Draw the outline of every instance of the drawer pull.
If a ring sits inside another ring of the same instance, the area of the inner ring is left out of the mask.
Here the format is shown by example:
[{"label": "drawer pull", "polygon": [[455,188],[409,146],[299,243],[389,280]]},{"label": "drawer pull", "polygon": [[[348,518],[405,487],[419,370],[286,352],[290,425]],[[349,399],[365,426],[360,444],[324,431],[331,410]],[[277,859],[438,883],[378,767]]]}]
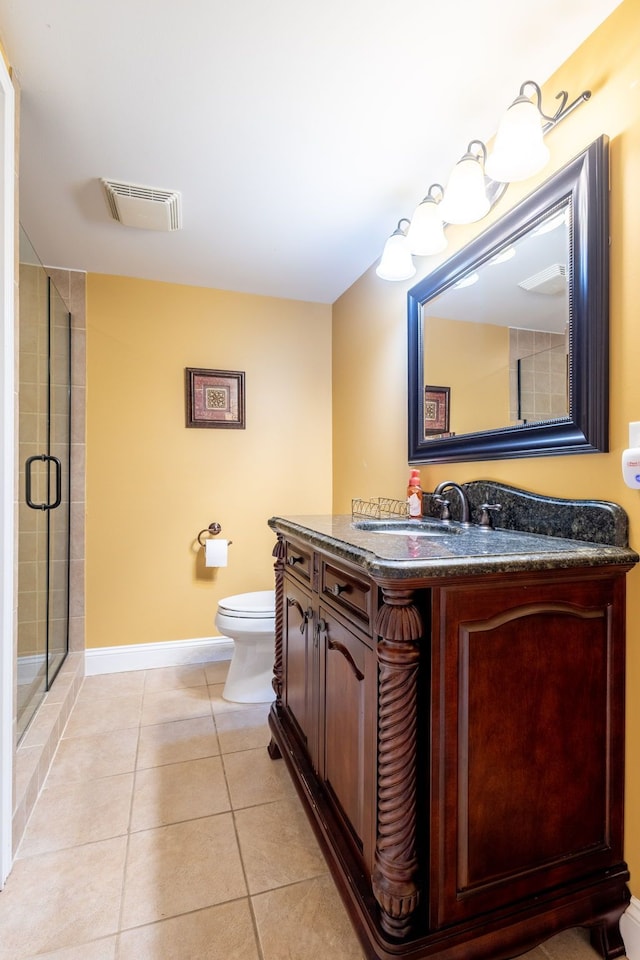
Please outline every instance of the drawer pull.
[{"label": "drawer pull", "polygon": [[358,681],[364,680],[364,675],[357,666],[348,648],[341,643],[330,639],[328,641],[328,648],[331,650],[335,650],[343,655],[349,664]]},{"label": "drawer pull", "polygon": [[334,583],[330,589],[330,591],[335,597],[339,597],[342,593],[349,590],[349,584]]},{"label": "drawer pull", "polygon": [[287,557],[287,563],[289,566],[293,566],[297,563],[302,563],[304,560],[304,556],[299,556],[291,555]]}]

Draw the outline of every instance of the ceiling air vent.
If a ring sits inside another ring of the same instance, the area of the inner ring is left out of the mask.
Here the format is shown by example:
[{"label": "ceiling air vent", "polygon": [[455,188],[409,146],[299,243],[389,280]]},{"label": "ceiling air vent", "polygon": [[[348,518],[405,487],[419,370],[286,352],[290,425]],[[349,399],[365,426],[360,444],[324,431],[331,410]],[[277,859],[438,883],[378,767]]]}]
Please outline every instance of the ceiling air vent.
[{"label": "ceiling air vent", "polygon": [[182,228],[181,211],[181,196],[179,192],[102,179],[111,215],[116,220],[125,225],[145,229],[164,231],[173,231]]},{"label": "ceiling air vent", "polygon": [[565,264],[553,264],[518,283],[521,288],[529,292],[549,295],[553,295],[566,292],[567,284],[567,268]]}]

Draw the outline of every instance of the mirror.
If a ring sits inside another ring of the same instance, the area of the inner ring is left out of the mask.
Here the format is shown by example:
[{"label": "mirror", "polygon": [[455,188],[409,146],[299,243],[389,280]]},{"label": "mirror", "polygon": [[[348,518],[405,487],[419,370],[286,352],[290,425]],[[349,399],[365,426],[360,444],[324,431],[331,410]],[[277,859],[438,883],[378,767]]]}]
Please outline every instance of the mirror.
[{"label": "mirror", "polygon": [[450,462],[607,451],[608,442],[608,139],[603,136],[491,227],[412,288],[408,297],[409,369],[409,463]]}]

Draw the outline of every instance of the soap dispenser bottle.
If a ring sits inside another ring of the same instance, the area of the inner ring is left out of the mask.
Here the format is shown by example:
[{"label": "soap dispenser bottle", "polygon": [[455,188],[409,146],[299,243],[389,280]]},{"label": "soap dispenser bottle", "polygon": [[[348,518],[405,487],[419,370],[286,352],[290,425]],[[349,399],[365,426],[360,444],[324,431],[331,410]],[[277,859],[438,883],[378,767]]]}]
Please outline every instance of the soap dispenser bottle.
[{"label": "soap dispenser bottle", "polygon": [[409,517],[413,519],[422,519],[422,506],[423,492],[421,486],[419,470],[411,470],[407,491],[408,509]]}]

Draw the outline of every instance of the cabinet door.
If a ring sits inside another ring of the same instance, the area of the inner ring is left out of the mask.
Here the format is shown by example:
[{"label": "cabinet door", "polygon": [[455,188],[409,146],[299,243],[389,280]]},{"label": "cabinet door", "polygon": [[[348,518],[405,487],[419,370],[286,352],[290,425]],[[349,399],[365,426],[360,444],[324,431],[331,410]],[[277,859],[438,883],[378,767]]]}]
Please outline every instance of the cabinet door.
[{"label": "cabinet door", "polygon": [[287,576],[284,581],[284,663],[286,678],[283,692],[284,706],[293,722],[294,728],[308,752],[315,767],[317,758],[317,742],[316,697],[314,693],[314,676],[317,672],[313,632],[313,613],[310,593]]},{"label": "cabinet door", "polygon": [[375,720],[376,670],[375,654],[367,643],[344,625],[321,604],[318,625],[320,645],[322,703],[320,720],[323,735],[321,773],[326,789],[366,864],[371,870],[375,843],[375,764],[376,734]]},{"label": "cabinet door", "polygon": [[582,581],[555,573],[553,583],[498,581],[489,588],[455,587],[434,591],[432,798],[432,849],[431,924],[439,927],[570,883],[588,884],[593,876],[622,864],[622,830],[624,666],[623,578],[586,576]]}]

